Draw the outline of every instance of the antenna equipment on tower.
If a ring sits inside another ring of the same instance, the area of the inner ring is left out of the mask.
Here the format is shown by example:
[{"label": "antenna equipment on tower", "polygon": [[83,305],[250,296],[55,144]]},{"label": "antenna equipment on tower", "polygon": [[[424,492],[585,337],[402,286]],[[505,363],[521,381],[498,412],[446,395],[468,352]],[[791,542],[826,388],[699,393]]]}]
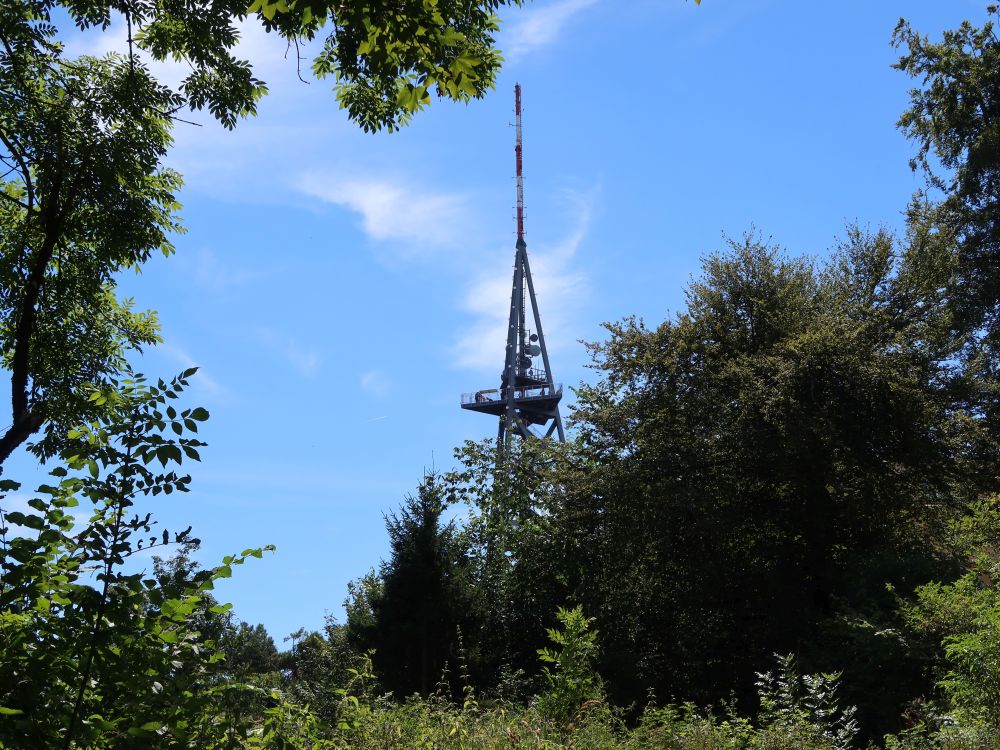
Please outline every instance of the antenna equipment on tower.
[{"label": "antenna equipment on tower", "polygon": [[[504,367],[500,377],[500,387],[463,394],[461,402],[462,408],[499,417],[498,436],[498,457],[515,436],[523,438],[554,438],[565,442],[564,430],[559,409],[563,384],[554,382],[540,318],[524,235],[523,158],[523,139],[521,119],[521,88],[518,83],[515,87],[515,162],[517,189],[517,238]],[[534,331],[528,331],[527,307],[530,307]],[[540,366],[536,366],[534,359],[541,357]]]}]

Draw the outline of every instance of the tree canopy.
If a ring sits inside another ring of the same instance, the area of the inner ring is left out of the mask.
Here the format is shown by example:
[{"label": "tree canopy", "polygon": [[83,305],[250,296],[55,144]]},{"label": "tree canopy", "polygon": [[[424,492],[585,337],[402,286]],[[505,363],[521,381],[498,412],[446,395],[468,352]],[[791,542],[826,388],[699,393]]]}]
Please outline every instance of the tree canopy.
[{"label": "tree canopy", "polygon": [[[589,541],[582,547],[601,596],[600,621],[620,664],[634,664],[639,685],[655,673],[662,692],[702,685],[708,699],[731,687],[735,660],[746,658],[745,677],[767,654],[788,652],[848,609],[878,610],[882,581],[921,574],[932,561],[917,562],[950,513],[959,513],[982,488],[992,486],[995,449],[982,425],[948,395],[959,338],[948,333],[946,309],[932,301],[937,281],[923,277],[929,248],[898,246],[890,235],[851,230],[839,253],[824,267],[782,257],[776,248],[750,236],[706,260],[703,277],[689,287],[687,311],[651,330],[635,319],[608,326],[610,340],[592,347],[603,380],[583,389],[575,417],[588,469],[570,482],[565,532]],[[912,559],[905,574],[889,561]]]},{"label": "tree canopy", "polygon": [[174,92],[176,99],[167,111],[173,113],[183,106],[207,110],[227,127],[234,127],[239,119],[256,112],[256,102],[266,91],[266,84],[254,76],[251,62],[236,57],[240,22],[252,21],[284,39],[299,52],[302,44],[315,40],[323,42],[310,67],[318,77],[332,77],[339,101],[350,117],[367,130],[396,129],[430,101],[430,93],[462,101],[481,96],[493,83],[502,58],[494,47],[500,6],[520,4],[520,0],[480,0],[472,3],[455,0],[407,0],[403,2],[337,3],[326,0],[272,0],[163,3],[152,0],[16,0],[6,5],[2,21],[9,54],[27,49],[57,49],[56,11],[65,12],[77,27],[107,29],[116,18],[127,24],[127,48],[119,51],[133,65],[140,50],[155,60],[173,59],[186,62],[191,69]]},{"label": "tree canopy", "polygon": [[[471,3],[443,0],[367,4],[316,2],[209,2],[175,3],[93,0],[13,0],[0,8],[0,354],[11,375],[11,425],[0,439],[0,465],[20,445],[45,426],[44,438],[34,446],[39,457],[51,456],[73,421],[96,413],[97,402],[86,400],[84,384],[108,387],[130,352],[159,341],[155,315],[132,312],[132,302],[115,297],[116,273],[137,268],[154,252],[171,253],[170,234],[180,231],[177,197],[181,176],[161,165],[171,142],[171,128],[180,110],[206,110],[227,128],[253,113],[267,86],[253,74],[252,63],[238,58],[239,24],[255,21],[296,48],[326,34],[312,66],[316,76],[333,78],[338,97],[348,116],[367,130],[396,129],[430,101],[430,93],[465,102],[491,88],[502,58],[493,46],[500,0]],[[123,21],[128,31],[124,48],[102,58],[66,59],[57,19],[65,18],[81,29],[107,29],[113,21]],[[146,60],[185,61],[191,70],[174,89],[155,79]]]},{"label": "tree canopy", "polygon": [[50,456],[68,429],[96,409],[82,385],[104,383],[121,369],[128,351],[159,340],[153,315],[133,312],[131,302],[116,299],[114,274],[126,268],[136,268],[154,252],[171,252],[169,234],[178,230],[176,192],[180,185],[179,175],[160,166],[170,140],[168,119],[161,113],[176,98],[139,67],[132,69],[120,60],[84,58],[69,64],[46,51],[30,48],[0,53],[0,163],[5,171],[0,187],[0,342],[4,364],[11,374],[11,426],[0,440],[0,461],[45,423],[48,430],[38,453]]},{"label": "tree canopy", "polygon": [[[681,311],[654,325],[632,316],[605,325],[606,339],[588,344],[596,378],[578,387],[569,444],[522,441],[498,458],[490,442],[463,446],[455,472],[429,477],[386,519],[390,556],[349,588],[346,625],[329,618],[322,632],[296,631],[283,655],[263,628],[239,622],[210,593],[216,582],[265,549],[247,549],[203,571],[184,553],[195,544],[190,530],[162,530],[145,508],[146,501],[190,488],[182,464],[199,460],[205,409],[176,405],[194,370],[152,384],[128,369],[128,353],[156,341],[156,320],[115,299],[114,275],[171,248],[180,178],[161,166],[177,107],[206,107],[227,126],[252,111],[264,85],[233,54],[236,23],[248,14],[294,43],[331,29],[316,67],[335,78],[348,113],[364,126],[394,128],[425,103],[433,87],[462,100],[489,83],[492,15],[501,2],[334,5],[306,0],[172,4],[19,1],[0,8],[0,162],[0,349],[12,375],[14,424],[0,442],[0,459],[43,427],[36,453],[61,459],[23,508],[0,512],[0,747],[311,748],[471,747],[788,748],[843,750],[879,740],[887,750],[996,747],[1000,721],[1000,549],[995,187],[998,156],[991,89],[997,63],[993,26],[964,26],[935,45],[900,25],[901,69],[925,77],[900,125],[921,145],[915,164],[927,169],[932,188],[912,199],[903,233],[849,226],[829,258],[799,257],[752,231],[705,258]],[[125,15],[131,48],[124,55],[66,60],[49,19],[59,9],[85,28]],[[132,48],[191,61],[192,75],[175,91],[156,81]],[[132,561],[169,544],[183,552],[144,571]],[[448,511],[462,502],[470,511],[463,520]],[[5,478],[0,493],[21,490]]]},{"label": "tree canopy", "polygon": [[[931,41],[901,20],[894,33],[894,43],[905,50],[895,67],[921,82],[910,93],[910,105],[898,122],[903,132],[917,143],[918,151],[910,165],[925,172],[930,188],[944,197],[937,209],[937,221],[957,238],[958,246],[956,278],[950,289],[959,323],[972,332],[981,328],[988,333],[986,344],[995,353],[998,326],[997,313],[1000,291],[1000,136],[1000,44],[991,19],[978,28],[966,20],[958,29],[945,31],[940,41]],[[995,18],[999,12],[996,5],[990,5],[986,11]]]}]

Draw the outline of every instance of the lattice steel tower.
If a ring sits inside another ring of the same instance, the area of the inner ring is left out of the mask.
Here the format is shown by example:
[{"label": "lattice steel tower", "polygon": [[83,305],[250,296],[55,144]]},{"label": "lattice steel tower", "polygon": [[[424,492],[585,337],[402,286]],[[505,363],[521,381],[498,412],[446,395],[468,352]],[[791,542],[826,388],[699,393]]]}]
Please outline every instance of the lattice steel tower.
[{"label": "lattice steel tower", "polygon": [[[521,91],[519,83],[515,87],[516,141],[515,150],[517,193],[517,236],[505,360],[499,387],[463,394],[461,405],[463,409],[499,416],[498,448],[502,450],[514,436],[548,438],[557,435],[559,441],[566,441],[558,404],[562,396],[562,383],[554,383],[537,304],[524,237],[524,212],[522,158]],[[541,367],[536,366],[535,360],[541,357]],[[530,322],[526,313],[529,306],[531,313]],[[528,327],[531,321],[535,325],[533,330]]]}]

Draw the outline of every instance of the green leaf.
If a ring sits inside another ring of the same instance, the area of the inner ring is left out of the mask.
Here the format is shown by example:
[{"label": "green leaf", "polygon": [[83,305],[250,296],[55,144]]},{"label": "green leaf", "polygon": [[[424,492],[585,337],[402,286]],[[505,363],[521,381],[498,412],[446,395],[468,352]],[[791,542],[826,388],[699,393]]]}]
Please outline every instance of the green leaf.
[{"label": "green leaf", "polygon": [[7,520],[12,524],[32,529],[39,530],[43,529],[45,526],[43,519],[38,516],[25,514],[20,512],[15,511],[6,514]]}]

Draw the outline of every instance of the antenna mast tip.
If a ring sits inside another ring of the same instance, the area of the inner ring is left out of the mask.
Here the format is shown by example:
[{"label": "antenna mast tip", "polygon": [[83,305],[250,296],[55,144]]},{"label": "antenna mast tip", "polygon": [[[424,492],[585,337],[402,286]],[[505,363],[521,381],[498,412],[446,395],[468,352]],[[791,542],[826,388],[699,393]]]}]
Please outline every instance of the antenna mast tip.
[{"label": "antenna mast tip", "polygon": [[517,193],[517,232],[518,244],[523,243],[524,233],[524,212],[523,189],[522,152],[521,100],[521,87],[519,83],[515,85],[516,144],[515,148]]}]

